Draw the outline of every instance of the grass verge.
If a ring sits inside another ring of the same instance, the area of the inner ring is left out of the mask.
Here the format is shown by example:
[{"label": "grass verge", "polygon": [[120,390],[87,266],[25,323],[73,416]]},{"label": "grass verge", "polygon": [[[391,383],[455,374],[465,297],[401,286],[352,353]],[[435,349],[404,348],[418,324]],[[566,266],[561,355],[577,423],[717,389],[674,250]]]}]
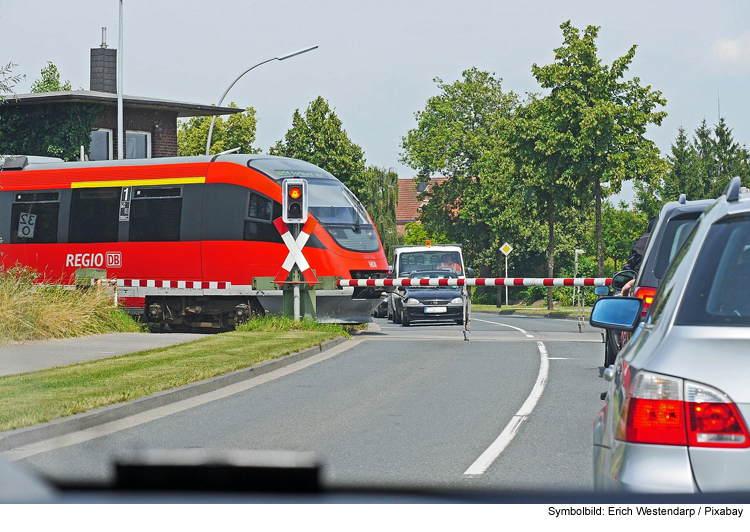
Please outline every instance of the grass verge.
[{"label": "grass verge", "polygon": [[[472,304],[472,310],[477,311],[498,313],[501,314],[524,314],[537,316],[560,317],[578,317],[578,309],[575,307],[557,307],[551,311],[545,308],[521,306],[508,306],[504,305],[499,308],[494,305]],[[584,316],[589,318],[591,310],[591,306],[584,307]]]},{"label": "grass verge", "polygon": [[123,402],[245,368],[308,348],[342,335],[348,336],[346,330],[339,326],[308,323],[305,329],[295,329],[296,325],[284,324],[282,319],[256,319],[255,330],[242,330],[210,336],[184,344],[138,352],[132,354],[35,372],[0,377],[0,432],[45,422],[100,407]]}]

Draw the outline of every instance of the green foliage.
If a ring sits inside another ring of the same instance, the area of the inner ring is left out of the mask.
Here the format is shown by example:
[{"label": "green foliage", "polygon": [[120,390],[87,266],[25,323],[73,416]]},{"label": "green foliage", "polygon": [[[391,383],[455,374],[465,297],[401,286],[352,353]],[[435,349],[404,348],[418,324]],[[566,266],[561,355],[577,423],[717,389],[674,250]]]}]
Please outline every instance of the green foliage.
[{"label": "green foliage", "polygon": [[13,91],[13,87],[25,77],[21,75],[11,75],[12,71],[17,65],[12,63],[9,63],[4,66],[0,65],[0,104],[5,103],[8,93],[15,94]]},{"label": "green foliage", "polygon": [[433,244],[443,244],[452,243],[448,237],[445,234],[428,232],[423,224],[415,222],[405,224],[405,234],[403,238],[403,245],[424,245],[428,240]]},{"label": "green foliage", "polygon": [[364,205],[373,221],[381,240],[386,256],[390,256],[391,248],[398,244],[398,240],[395,208],[398,197],[398,174],[393,170],[370,165],[365,170],[363,184]]},{"label": "green foliage", "polygon": [[666,113],[654,109],[667,104],[660,92],[641,85],[639,78],[623,79],[635,54],[636,45],[610,65],[603,64],[597,55],[598,27],[588,26],[582,33],[568,22],[561,24],[564,40],[563,45],[555,50],[555,62],[545,66],[532,65],[532,72],[542,88],[550,90],[548,96],[532,99],[535,112],[531,113],[532,120],[526,122],[526,151],[536,171],[538,187],[559,205],[578,200],[594,204],[596,223],[596,246],[600,272],[603,268],[601,200],[612,192],[619,192],[624,179],[644,180],[663,173],[664,164],[654,143],[644,137],[648,124],[660,125]]},{"label": "green foliage", "polygon": [[721,195],[724,188],[733,176],[740,176],[745,183],[750,177],[750,154],[746,148],[735,142],[731,130],[727,125],[725,119],[721,118],[713,128],[709,127],[705,120],[696,128],[691,142],[682,126],[678,130],[678,134],[671,148],[671,154],[667,157],[670,167],[660,178],[636,185],[636,205],[650,216],[656,215],[665,202],[677,200],[681,194],[685,193],[688,200],[714,198]]},{"label": "green foliage", "polygon": [[339,179],[364,203],[368,204],[367,189],[365,182],[365,159],[363,149],[351,141],[340,120],[326,100],[319,96],[308,105],[303,117],[298,108],[293,114],[291,127],[287,132],[283,140],[279,140],[269,151],[270,154],[300,159],[311,163],[327,171]]},{"label": "green foliage", "polygon": [[[255,108],[249,107],[244,112],[233,114],[226,120],[221,117],[216,117],[212,134],[210,154],[216,154],[239,147],[241,153],[259,153],[261,150],[251,147],[256,138],[257,123]],[[193,117],[180,124],[177,133],[178,155],[183,156],[205,155],[205,149],[212,117]],[[230,102],[229,107],[237,108],[236,103]]]},{"label": "green foliage", "polygon": [[527,229],[533,231],[533,224],[524,223],[523,208],[523,192],[516,188],[515,170],[508,157],[503,135],[518,106],[518,97],[513,93],[503,92],[500,80],[492,73],[472,68],[463,72],[461,79],[449,84],[435,77],[439,94],[429,98],[423,110],[416,113],[417,126],[402,139],[402,161],[417,170],[417,180],[424,182],[436,173],[450,178],[421,195],[429,201],[422,207],[420,219],[428,235],[444,235],[448,241],[463,243],[465,259],[471,264],[477,264],[483,273],[489,272],[498,259],[498,248],[506,240],[518,244],[528,239]]},{"label": "green foliage", "polygon": [[99,105],[76,103],[63,103],[28,106],[16,106],[9,102],[0,108],[0,145],[5,153],[59,157],[65,160],[76,160],[80,152],[80,145],[89,148],[91,140],[91,135],[97,115],[104,108]]},{"label": "green foliage", "polygon": [[56,92],[63,91],[72,91],[70,80],[67,80],[63,83],[60,82],[60,75],[57,68],[52,62],[48,61],[47,67],[41,70],[41,77],[33,82],[30,91],[32,93]]}]

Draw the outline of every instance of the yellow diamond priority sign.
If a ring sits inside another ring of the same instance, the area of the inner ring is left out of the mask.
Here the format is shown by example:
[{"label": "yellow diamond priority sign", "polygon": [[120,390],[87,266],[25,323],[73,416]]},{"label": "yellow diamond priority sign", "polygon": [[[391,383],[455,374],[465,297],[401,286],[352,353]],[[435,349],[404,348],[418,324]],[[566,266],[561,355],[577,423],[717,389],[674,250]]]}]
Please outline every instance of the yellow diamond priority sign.
[{"label": "yellow diamond priority sign", "polygon": [[503,244],[500,249],[503,253],[504,255],[508,256],[513,249],[513,247],[507,242]]}]

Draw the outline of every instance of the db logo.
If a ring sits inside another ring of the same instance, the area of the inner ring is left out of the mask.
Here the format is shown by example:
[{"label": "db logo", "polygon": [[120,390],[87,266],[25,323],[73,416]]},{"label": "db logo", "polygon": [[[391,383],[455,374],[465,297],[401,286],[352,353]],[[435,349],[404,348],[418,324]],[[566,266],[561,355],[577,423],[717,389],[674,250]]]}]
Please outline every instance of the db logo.
[{"label": "db logo", "polygon": [[106,254],[98,253],[68,254],[66,258],[66,267],[73,267],[78,268],[82,267],[87,268],[93,267],[100,268],[104,265],[108,268],[120,268],[122,265],[122,257],[121,252],[106,252]]},{"label": "db logo", "polygon": [[120,268],[122,265],[122,256],[121,252],[106,252],[106,268]]}]

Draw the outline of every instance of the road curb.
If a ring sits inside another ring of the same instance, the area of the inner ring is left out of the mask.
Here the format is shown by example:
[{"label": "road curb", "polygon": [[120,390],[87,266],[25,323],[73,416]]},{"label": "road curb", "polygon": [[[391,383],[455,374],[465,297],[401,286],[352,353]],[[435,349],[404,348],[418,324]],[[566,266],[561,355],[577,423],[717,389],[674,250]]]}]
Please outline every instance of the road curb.
[{"label": "road curb", "polygon": [[207,393],[277,370],[326,351],[346,341],[346,337],[338,337],[313,347],[237,371],[133,400],[128,402],[104,407],[37,425],[0,433],[0,451],[5,451],[83,430],[138,414],[153,409]]},{"label": "road curb", "polygon": [[[576,316],[567,316],[556,314],[541,314],[525,313],[517,311],[511,310],[509,311],[500,311],[496,312],[484,311],[473,311],[473,312],[493,315],[504,316],[534,317],[541,318],[560,319],[577,321],[579,318]],[[584,316],[585,320],[588,320],[589,316]]]}]

